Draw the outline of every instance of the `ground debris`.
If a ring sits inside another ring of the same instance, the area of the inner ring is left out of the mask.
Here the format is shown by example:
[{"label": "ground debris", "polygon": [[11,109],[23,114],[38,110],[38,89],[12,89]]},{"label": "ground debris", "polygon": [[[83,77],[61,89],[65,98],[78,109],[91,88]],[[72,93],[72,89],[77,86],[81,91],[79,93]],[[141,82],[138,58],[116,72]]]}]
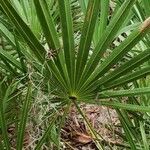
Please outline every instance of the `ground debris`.
[{"label": "ground debris", "polygon": [[[121,143],[122,141],[122,139],[118,136],[117,136],[116,132],[121,132],[120,124],[116,111],[110,108],[99,106],[82,104],[80,107],[86,115],[92,125],[97,133],[100,134],[103,138],[103,140],[101,142],[105,144],[106,142],[111,144],[113,145],[116,143]],[[61,135],[62,139],[66,146],[66,150],[68,149],[81,150],[97,150],[97,148],[95,144],[88,128],[85,121],[83,119],[81,115],[76,111],[75,107],[72,107],[70,113],[62,130],[62,134]]]}]

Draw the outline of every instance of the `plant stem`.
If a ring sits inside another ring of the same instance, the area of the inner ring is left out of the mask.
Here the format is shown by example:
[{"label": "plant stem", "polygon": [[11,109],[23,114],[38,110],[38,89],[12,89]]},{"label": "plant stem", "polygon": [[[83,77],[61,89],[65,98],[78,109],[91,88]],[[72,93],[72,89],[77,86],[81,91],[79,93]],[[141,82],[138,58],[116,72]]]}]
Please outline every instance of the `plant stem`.
[{"label": "plant stem", "polygon": [[81,115],[87,124],[90,131],[91,132],[91,136],[92,136],[95,143],[99,150],[104,150],[103,146],[100,141],[99,143],[98,141],[94,139],[98,139],[97,133],[95,132],[88,119],[81,109],[80,108],[77,103],[77,100],[71,99],[78,111]]}]

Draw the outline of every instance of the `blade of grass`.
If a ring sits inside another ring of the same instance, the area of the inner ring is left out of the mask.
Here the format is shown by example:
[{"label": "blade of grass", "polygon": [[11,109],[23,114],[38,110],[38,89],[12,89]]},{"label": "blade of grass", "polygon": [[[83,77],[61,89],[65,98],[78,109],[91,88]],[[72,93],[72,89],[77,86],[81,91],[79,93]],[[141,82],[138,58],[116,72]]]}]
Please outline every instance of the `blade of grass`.
[{"label": "blade of grass", "polygon": [[15,41],[14,37],[10,31],[1,23],[0,24],[0,32],[10,43],[14,48],[15,46]]},{"label": "blade of grass", "polygon": [[[136,149],[136,144],[134,140],[130,130],[127,124],[122,115],[123,114],[118,113],[119,117],[120,120],[123,128],[128,141],[130,143],[131,149],[132,150],[136,150],[137,148]],[[118,110],[117,112],[119,112]]]},{"label": "blade of grass", "polygon": [[[11,32],[2,24],[0,24],[0,30],[3,36],[7,39],[11,46],[12,45],[15,49],[16,47],[16,42],[15,38],[18,38],[13,36],[15,35],[11,34],[13,33]],[[23,54],[24,55],[31,60],[35,61],[35,59],[32,55],[28,53],[28,50],[23,50],[26,49],[27,49],[27,47],[23,47],[25,48],[21,47],[21,51]]]},{"label": "blade of grass", "polygon": [[37,144],[35,148],[35,150],[41,150],[41,148],[44,143],[52,128],[56,120],[57,120],[58,114],[54,114],[56,115],[51,117],[51,121],[48,123],[50,123],[49,127],[48,127],[40,140]]},{"label": "blade of grass", "polygon": [[80,5],[82,10],[85,15],[86,13],[87,8],[88,4],[88,1],[90,0],[79,0]]},{"label": "blade of grass", "polygon": [[136,95],[149,94],[150,92],[150,87],[144,87],[142,88],[138,88],[127,90],[112,91],[107,91],[101,92],[99,93],[99,97],[100,99],[105,98],[118,97],[131,96],[131,97]]},{"label": "blade of grass", "polygon": [[[120,117],[121,116],[124,121],[125,122],[127,126],[130,131],[131,134],[136,141],[136,142],[140,143],[141,142],[140,137],[138,133],[140,133],[136,130],[134,129],[136,128],[135,123],[134,125],[132,118],[131,120],[129,113],[130,115],[129,111],[120,109],[115,110],[117,111],[117,115],[118,113]],[[138,112],[133,112],[136,113]]]},{"label": "blade of grass", "polygon": [[87,124],[89,128],[94,141],[96,145],[99,150],[104,150],[103,145],[101,144],[102,143],[94,139],[99,139],[96,132],[95,132],[88,119],[82,111],[78,105],[76,99],[74,100],[75,99],[71,99],[78,111],[81,115]]},{"label": "blade of grass", "polygon": [[29,21],[29,17],[31,17],[27,14],[29,14],[29,10],[30,6],[29,5],[29,1],[25,0],[20,0],[20,3],[22,7],[25,17],[26,15],[27,21]]},{"label": "blade of grass", "polygon": [[19,1],[10,0],[13,6],[21,17],[22,17],[25,22],[27,23],[27,19],[22,6]]},{"label": "blade of grass", "polygon": [[20,34],[25,39],[29,46],[32,50],[32,51],[41,63],[42,61],[43,63],[45,56],[46,53],[45,50],[41,44],[39,42],[35,36],[27,25],[18,14],[12,6],[8,0],[1,0],[0,3],[0,5],[5,13],[15,26],[17,30]]},{"label": "blade of grass", "polygon": [[22,8],[27,19],[28,23],[29,24],[31,29],[38,39],[42,38],[41,37],[41,29],[39,21],[37,17],[36,9],[35,8],[34,1],[24,0],[20,0],[20,5],[21,3]]},{"label": "blade of grass", "polygon": [[128,25],[119,30],[118,34],[117,32],[115,39],[116,38],[123,33],[128,33],[126,32],[132,31],[138,27],[140,27],[138,26],[142,23],[138,22],[130,25]]},{"label": "blade of grass", "polygon": [[149,32],[150,28],[150,18],[148,18],[135,30],[130,34],[128,38],[127,38],[116,48],[113,51],[104,61],[101,65],[96,68],[96,69],[83,85],[81,88],[81,89],[85,89],[85,87],[88,87],[88,84],[92,84],[95,85],[95,80],[97,83],[97,80],[109,70],[115,64],[130,50],[147,34]]},{"label": "blade of grass", "polygon": [[60,48],[60,44],[59,41],[55,27],[53,20],[48,9],[48,7],[45,0],[42,1],[38,0],[34,0],[34,2],[37,14],[41,24],[41,26],[43,30],[43,32],[45,36],[47,42],[49,46],[49,49],[54,53],[56,49]]},{"label": "blade of grass", "polygon": [[[59,142],[60,140],[61,136],[60,138],[61,134],[61,130],[62,128],[65,124],[65,120],[68,114],[71,107],[71,102],[68,103],[66,108],[64,108],[64,112],[62,117],[61,118],[58,129],[59,140]],[[60,142],[59,143],[59,145],[56,146],[58,146],[58,150],[60,150],[61,149],[60,144]]]},{"label": "blade of grass", "polygon": [[[118,86],[124,86],[124,84],[132,82],[134,82],[134,81],[143,77],[145,77],[150,74],[150,67],[143,67],[145,68],[141,68],[141,69],[127,74],[120,78],[115,80],[115,78],[112,80],[111,80],[105,84],[101,84],[103,83],[102,79],[99,80],[92,85],[89,85],[89,90],[84,89],[86,90],[84,90],[85,94],[92,91],[96,90],[97,91],[102,90],[100,91],[104,90],[114,88]],[[103,78],[107,80],[105,77]],[[108,76],[109,78],[109,73]],[[100,84],[99,82],[100,80]]]},{"label": "blade of grass", "polygon": [[[0,62],[0,69],[1,67],[0,71],[2,74],[3,75],[8,75],[8,72],[12,73],[14,72],[11,72],[11,71],[7,66]],[[15,75],[16,75],[16,74],[15,73]]]},{"label": "blade of grass", "polygon": [[144,10],[146,13],[147,17],[149,17],[150,15],[150,1],[148,0],[144,0],[142,1],[144,5]]},{"label": "blade of grass", "polygon": [[2,135],[6,149],[9,150],[10,150],[10,145],[7,131],[7,127],[4,114],[2,106],[2,103],[0,106],[0,121],[1,125]]},{"label": "blade of grass", "polygon": [[[2,135],[4,142],[4,144],[7,150],[10,150],[11,149],[10,146],[8,135],[7,130],[7,126],[5,118],[4,106],[2,105],[4,105],[3,102],[4,101],[6,100],[0,99],[0,104],[1,102],[0,107],[0,121],[1,125]],[[0,86],[2,86],[2,83],[4,82],[0,82]],[[4,97],[7,98],[6,93]]]},{"label": "blade of grass", "polygon": [[150,146],[148,143],[146,133],[145,132],[144,125],[141,121],[140,123],[140,129],[142,137],[143,144],[144,146],[144,150],[149,150],[149,146]]},{"label": "blade of grass", "polygon": [[132,10],[136,13],[134,14],[137,15],[140,21],[144,21],[146,16],[145,17],[143,9],[140,8],[142,8],[139,2],[140,1],[136,1],[136,2],[134,6],[134,10]]},{"label": "blade of grass", "polygon": [[136,71],[132,73],[130,73],[118,79],[114,80],[113,81],[108,83],[105,85],[104,86],[105,89],[113,88],[117,86],[124,85],[122,84],[128,83],[134,81],[143,77],[145,77],[150,74],[150,67],[149,66],[147,67],[141,68],[141,69]]},{"label": "blade of grass", "polygon": [[25,57],[22,52],[21,49],[20,45],[17,39],[17,37],[15,37],[16,49],[17,52],[19,57],[20,63],[24,73],[27,73],[27,67],[24,60],[25,60]]},{"label": "blade of grass", "polygon": [[[18,48],[17,47],[18,43],[20,45],[19,40],[16,41],[16,37],[17,39],[18,37],[17,38],[15,34],[15,38],[14,35],[12,33],[16,34],[14,32],[10,32],[3,24],[0,24],[0,30],[3,36],[7,39],[11,46],[12,45],[17,51]],[[24,46],[20,46],[20,51],[19,53],[22,53],[20,57],[19,55],[19,58],[24,59],[25,57],[34,62],[36,62],[36,57],[35,59],[34,55],[30,54],[28,48],[29,47]],[[15,75],[17,75],[16,71],[15,71],[9,63],[9,60],[8,63],[5,59],[4,57],[4,60],[1,56],[1,58],[4,62],[6,64],[5,67],[2,63],[1,66],[1,67],[9,72],[11,72]],[[37,70],[37,66],[33,63],[34,66],[37,71],[41,71],[38,69]],[[23,65],[22,63],[22,67],[23,69]],[[16,61],[15,59],[14,61]],[[13,64],[12,62],[11,64]]]},{"label": "blade of grass", "polygon": [[[55,54],[57,55],[54,58],[53,56],[54,61],[58,68],[60,73],[63,77],[63,78],[69,85],[69,78],[68,78],[66,69],[64,63],[65,62],[63,56],[64,58],[62,51],[58,50],[60,47],[59,39],[57,33],[52,16],[50,14],[48,6],[45,0],[42,1],[38,0],[34,0],[34,2],[37,14],[42,28],[44,34],[46,38],[47,44],[48,44],[50,53]],[[61,56],[60,54],[61,52]]]},{"label": "blade of grass", "polygon": [[31,97],[32,91],[32,87],[31,83],[28,83],[28,87],[26,96],[25,100],[23,104],[22,111],[20,118],[19,127],[18,126],[17,137],[17,145],[16,149],[18,150],[22,150],[23,146],[24,135],[25,133],[26,128],[26,124],[28,116],[28,114],[30,107]]},{"label": "blade of grass", "polygon": [[99,30],[99,34],[101,37],[106,29],[108,20],[109,3],[109,0],[101,0],[101,14],[100,19]]},{"label": "blade of grass", "polygon": [[12,82],[9,86],[8,88],[7,85],[5,89],[4,87],[5,79],[7,78],[4,78],[0,83],[0,103],[1,101],[0,110],[0,121],[2,130],[2,134],[4,141],[5,146],[8,150],[10,149],[10,145],[9,140],[7,129],[7,124],[5,116],[6,109],[7,103],[8,100],[10,95],[16,90],[16,88],[20,81],[14,82]]},{"label": "blade of grass", "polygon": [[141,112],[145,113],[146,112],[150,112],[150,108],[148,105],[147,107],[145,106],[135,105],[122,103],[116,102],[104,101],[100,101],[102,102],[96,102],[96,104],[109,107],[116,109],[121,109],[133,111]]},{"label": "blade of grass", "polygon": [[75,57],[74,42],[73,29],[72,16],[71,11],[70,0],[58,0],[59,12],[60,17],[61,21],[62,33],[63,44],[65,59],[66,64],[68,73],[68,76],[70,80],[70,92],[72,93],[74,92],[75,76]]},{"label": "blade of grass", "polygon": [[80,79],[82,73],[85,67],[87,60],[92,39],[93,38],[94,30],[99,9],[100,5],[100,1],[95,0],[93,1],[89,1],[87,10],[82,31],[81,38],[80,42],[77,56],[76,69],[76,82],[78,85],[78,82]]},{"label": "blade of grass", "polygon": [[132,69],[136,68],[143,63],[150,59],[150,49],[146,50],[133,58],[119,67],[120,68],[115,69],[114,71],[103,77],[99,80],[99,85],[105,84],[118,78],[119,77],[120,77],[125,74],[126,74],[132,70]]},{"label": "blade of grass", "polygon": [[17,68],[21,71],[24,72],[24,70],[21,65],[20,62],[17,61],[14,57],[4,50],[3,51],[0,47],[0,57],[6,60],[11,64]]},{"label": "blade of grass", "polygon": [[81,79],[81,82],[78,87],[82,87],[81,86],[93,72],[94,70],[97,66],[102,56],[106,50],[109,45],[112,41],[116,35],[121,26],[124,22],[124,16],[127,16],[129,14],[130,10],[132,7],[135,1],[136,0],[131,0],[133,1],[124,1],[124,2],[120,8],[111,21],[111,22],[104,33],[103,34],[100,39],[96,47],[93,52],[93,53],[88,62],[85,69]]},{"label": "blade of grass", "polygon": [[16,29],[24,39],[26,43],[27,43],[31,50],[31,53],[34,53],[37,59],[43,64],[43,63],[45,64],[46,62],[46,68],[48,72],[49,70],[49,74],[51,74],[51,70],[52,72],[60,84],[61,84],[65,89],[67,85],[66,84],[56,65],[55,65],[53,61],[49,60],[45,61],[46,53],[45,49],[44,48],[40,43],[34,34],[28,26],[17,13],[9,1],[10,0],[1,0],[0,3],[0,5],[1,7],[8,17],[12,22],[15,25]]},{"label": "blade of grass", "polygon": [[[4,70],[2,70],[3,71],[5,70],[5,71],[9,71],[7,73],[9,72],[11,74],[15,76],[18,76],[19,75],[18,72],[15,71],[15,68],[12,67],[8,61],[4,58],[3,57],[0,57],[3,62],[3,63],[2,62],[0,66],[2,67],[2,69],[4,69]],[[5,63],[3,64],[3,63]]]}]

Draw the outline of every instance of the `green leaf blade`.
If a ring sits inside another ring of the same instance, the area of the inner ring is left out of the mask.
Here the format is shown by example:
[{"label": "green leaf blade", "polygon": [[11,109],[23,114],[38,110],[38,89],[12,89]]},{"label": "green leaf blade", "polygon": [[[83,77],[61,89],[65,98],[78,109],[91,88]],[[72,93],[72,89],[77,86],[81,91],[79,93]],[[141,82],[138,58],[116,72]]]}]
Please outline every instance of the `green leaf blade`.
[{"label": "green leaf blade", "polygon": [[93,37],[94,31],[95,26],[98,13],[97,13],[99,9],[100,3],[100,1],[95,0],[93,1],[89,1],[87,10],[84,23],[82,31],[81,38],[79,46],[78,54],[77,54],[76,71],[76,82],[78,82],[79,81],[86,64],[88,56],[91,43]]},{"label": "green leaf blade", "polygon": [[26,128],[26,124],[28,116],[29,108],[31,100],[32,88],[31,83],[29,83],[28,86],[26,98],[23,105],[22,110],[21,116],[20,119],[21,119],[20,122],[18,129],[17,138],[17,145],[16,149],[18,150],[22,150],[23,146],[24,135],[25,133]]},{"label": "green leaf blade", "polygon": [[58,0],[59,12],[61,20],[62,32],[63,45],[65,58],[65,62],[67,67],[68,76],[70,80],[70,89],[72,93],[74,91],[75,77],[75,54],[74,45],[73,28],[72,17],[70,5],[70,0]]}]

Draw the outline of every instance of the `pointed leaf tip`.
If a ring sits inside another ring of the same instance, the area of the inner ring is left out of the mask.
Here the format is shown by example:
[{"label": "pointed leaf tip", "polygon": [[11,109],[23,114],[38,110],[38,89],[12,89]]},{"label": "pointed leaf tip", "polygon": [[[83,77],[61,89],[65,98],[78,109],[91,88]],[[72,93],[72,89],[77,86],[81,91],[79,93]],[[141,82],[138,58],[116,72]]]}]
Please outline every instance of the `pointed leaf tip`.
[{"label": "pointed leaf tip", "polygon": [[142,24],[140,28],[141,33],[142,32],[146,32],[145,31],[150,29],[150,17],[146,19]]}]

